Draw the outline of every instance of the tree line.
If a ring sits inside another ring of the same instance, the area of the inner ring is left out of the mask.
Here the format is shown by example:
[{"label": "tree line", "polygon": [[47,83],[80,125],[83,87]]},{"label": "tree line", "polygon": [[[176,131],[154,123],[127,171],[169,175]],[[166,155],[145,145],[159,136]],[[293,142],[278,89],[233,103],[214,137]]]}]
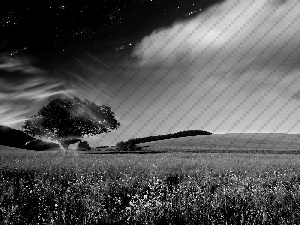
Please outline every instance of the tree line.
[{"label": "tree line", "polygon": [[150,136],[141,138],[134,138],[124,142],[122,141],[117,143],[116,148],[117,146],[117,150],[124,151],[132,151],[139,150],[139,148],[135,145],[138,144],[155,141],[164,140],[168,139],[184,137],[202,135],[211,135],[212,133],[206,131],[200,130],[188,130],[186,131],[182,131],[174,133],[163,135]]}]

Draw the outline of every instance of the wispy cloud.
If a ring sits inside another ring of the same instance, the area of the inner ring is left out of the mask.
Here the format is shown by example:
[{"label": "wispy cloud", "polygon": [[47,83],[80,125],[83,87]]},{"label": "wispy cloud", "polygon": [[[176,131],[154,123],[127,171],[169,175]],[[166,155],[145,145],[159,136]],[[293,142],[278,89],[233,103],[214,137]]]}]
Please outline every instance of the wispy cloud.
[{"label": "wispy cloud", "polygon": [[45,71],[33,65],[33,59],[29,57],[15,57],[11,58],[3,55],[0,58],[0,103],[1,101],[0,110],[0,124],[12,126],[25,120],[28,113],[32,113],[32,109],[36,109],[40,102],[56,95],[67,96],[72,96],[75,91],[64,88],[64,84],[60,81],[56,79],[47,71]]}]

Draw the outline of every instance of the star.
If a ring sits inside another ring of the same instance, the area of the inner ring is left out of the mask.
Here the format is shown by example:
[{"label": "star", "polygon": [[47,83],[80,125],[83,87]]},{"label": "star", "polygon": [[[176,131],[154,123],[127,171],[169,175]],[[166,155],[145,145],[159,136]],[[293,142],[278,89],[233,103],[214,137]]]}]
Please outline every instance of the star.
[{"label": "star", "polygon": [[66,6],[64,5],[60,5],[59,8],[60,9],[62,10],[66,8]]},{"label": "star", "polygon": [[[0,26],[3,30],[3,39],[0,39],[0,48],[2,52],[9,45],[3,44],[5,39],[9,44],[11,50],[27,47],[26,51],[39,51],[44,48],[53,47],[63,43],[72,42],[82,45],[91,44],[89,45],[94,46],[91,39],[96,42],[99,40],[113,38],[108,35],[115,32],[115,37],[133,34],[142,30],[149,32],[154,29],[170,25],[177,19],[183,16],[193,16],[199,12],[197,8],[203,3],[196,3],[191,0],[184,1],[176,0],[171,3],[160,0],[152,0],[130,1],[110,0],[112,1],[99,1],[95,2],[79,1],[68,2],[60,1],[49,2],[39,1],[39,4],[28,3],[20,4],[0,9]],[[119,45],[127,45],[125,43]]]}]

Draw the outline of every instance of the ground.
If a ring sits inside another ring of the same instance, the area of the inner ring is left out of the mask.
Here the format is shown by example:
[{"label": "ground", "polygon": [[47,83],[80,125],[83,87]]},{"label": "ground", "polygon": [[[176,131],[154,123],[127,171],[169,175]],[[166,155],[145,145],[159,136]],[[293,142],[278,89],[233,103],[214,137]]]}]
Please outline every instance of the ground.
[{"label": "ground", "polygon": [[[4,147],[0,149],[0,202],[0,223],[17,223],[21,221],[30,224],[49,223],[68,224],[200,224],[300,224],[300,154],[206,153],[186,152],[187,147],[181,152],[176,151],[163,153],[149,154],[103,154],[96,149],[92,149],[99,154],[70,154],[64,155],[59,151],[38,152]],[[285,150],[294,149],[295,142],[282,139],[285,144],[280,143],[276,146],[285,146]],[[234,142],[230,139],[223,139],[224,146]],[[189,142],[180,142],[195,147],[194,139]],[[269,142],[264,139],[261,143],[270,145],[278,142]],[[200,137],[202,144],[217,143],[211,140],[205,143]]]}]

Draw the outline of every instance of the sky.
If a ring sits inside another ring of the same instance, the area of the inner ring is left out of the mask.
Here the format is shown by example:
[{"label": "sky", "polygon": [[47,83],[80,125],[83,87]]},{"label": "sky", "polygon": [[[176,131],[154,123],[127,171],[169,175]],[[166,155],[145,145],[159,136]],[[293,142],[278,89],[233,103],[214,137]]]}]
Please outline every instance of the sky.
[{"label": "sky", "polygon": [[[56,1],[51,6],[44,3],[39,7],[32,5],[27,7],[33,12],[37,12],[36,16],[49,15],[54,17],[51,24],[42,19],[30,19],[11,6],[7,6],[5,19],[1,20],[2,28],[7,34],[2,40],[0,67],[0,124],[20,129],[26,118],[36,114],[40,108],[53,99],[76,96],[111,108],[121,125],[119,129],[107,133],[83,138],[93,147],[104,145],[114,145],[118,142],[134,138],[198,129],[216,133],[299,133],[300,123],[300,4],[297,0],[267,0],[185,1],[133,0],[131,1],[112,1],[108,6],[104,0],[101,6],[90,3],[83,5],[73,5]],[[17,31],[16,26],[29,25],[29,31]],[[80,15],[86,10],[85,16]]]}]

